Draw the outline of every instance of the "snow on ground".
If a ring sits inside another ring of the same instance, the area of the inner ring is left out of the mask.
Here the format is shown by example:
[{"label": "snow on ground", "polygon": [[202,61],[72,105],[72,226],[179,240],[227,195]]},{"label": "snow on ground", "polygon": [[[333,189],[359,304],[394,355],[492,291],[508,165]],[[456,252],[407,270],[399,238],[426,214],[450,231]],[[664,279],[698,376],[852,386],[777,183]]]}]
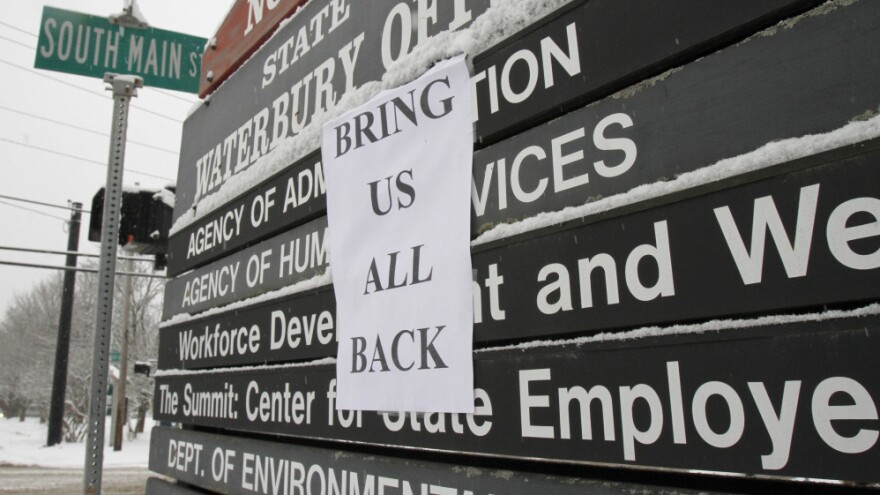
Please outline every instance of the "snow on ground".
[{"label": "snow on ground", "polygon": [[[26,418],[26,422],[21,422],[16,418],[12,419],[2,418],[0,422],[0,465],[33,466],[56,468],[84,468],[86,443],[64,443],[51,447],[46,447],[47,433],[47,424],[40,424],[38,418]],[[150,428],[152,421],[148,419],[148,426],[144,434],[139,434],[137,439],[133,440],[124,439],[122,451],[114,452],[112,447],[105,447],[104,456],[104,467],[146,467],[148,463],[148,456],[150,440]],[[105,422],[106,431],[105,444],[109,438],[110,417]]]}]

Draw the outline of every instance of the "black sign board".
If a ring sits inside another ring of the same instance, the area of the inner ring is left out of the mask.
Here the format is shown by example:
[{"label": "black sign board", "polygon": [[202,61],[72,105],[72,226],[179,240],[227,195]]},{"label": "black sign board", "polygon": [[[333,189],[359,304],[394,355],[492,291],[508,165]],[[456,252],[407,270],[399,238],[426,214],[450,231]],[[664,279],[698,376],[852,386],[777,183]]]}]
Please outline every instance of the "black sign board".
[{"label": "black sign board", "polygon": [[[234,170],[235,174],[278,145],[280,139],[297,134],[321,108],[331,106],[353,88],[381,79],[388,65],[436,33],[461,29],[487,9],[489,1],[438,2],[430,12],[422,11],[428,4],[411,5],[389,0],[374,0],[367,5],[345,0],[328,4],[334,10],[328,17],[328,30],[319,38],[299,39],[311,30],[307,24],[327,3],[310,3],[215,92],[209,105],[200,108],[185,122],[178,180],[176,219],[201,197],[217,190]],[[561,13],[551,25],[552,34],[527,33],[512,52],[503,50],[480,61],[474,72],[485,71],[485,88],[476,87],[492,100],[484,114],[491,117],[490,132],[515,122],[525,123],[535,116],[583,101],[592,92],[623,87],[643,76],[705,52],[787,14],[818,2],[801,0],[774,0],[745,5],[737,3],[708,6],[697,0],[683,0],[647,7],[640,1],[601,0]]]},{"label": "black sign board", "polygon": [[393,0],[373,0],[366,2],[347,0],[309,1],[220,87],[211,96],[210,104],[201,106],[184,123],[177,186],[175,220],[200,198],[214,192],[233,174],[242,172],[256,160],[281,144],[286,137],[297,135],[316,113],[333,106],[343,95],[368,82],[381,79],[387,65],[437,33],[460,29],[484,13],[489,5],[489,0],[467,0],[418,4]]},{"label": "black sign board", "polygon": [[652,324],[784,311],[800,308],[880,299],[880,257],[880,236],[869,225],[877,226],[880,176],[880,139],[792,162],[789,166],[825,163],[785,174],[671,203],[654,202],[634,205],[641,211],[603,220],[601,215],[574,221],[562,231],[475,252],[473,257],[482,303],[474,308],[484,318],[474,330],[481,340],[529,338],[582,331],[595,331]]},{"label": "black sign board", "polygon": [[[274,442],[158,427],[152,431],[149,468],[153,471],[204,488],[231,495],[258,493],[309,494],[337,493],[344,494],[459,494],[486,495],[500,493],[513,495],[554,494],[563,495],[588,494],[597,495],[670,493],[666,487],[589,480],[563,476],[550,477],[536,474],[471,467],[463,469],[456,465],[414,461],[403,458],[363,454]],[[262,476],[267,469],[274,473],[288,473],[279,477]],[[688,490],[675,490],[677,494],[686,495],[695,493]],[[328,488],[332,484],[340,488],[337,492]]]},{"label": "black sign board", "polygon": [[254,241],[289,227],[297,225],[326,212],[326,191],[320,159],[320,153],[315,152],[228,203],[206,215],[170,237],[168,247],[168,272],[171,277],[187,270],[218,258]]},{"label": "black sign board", "polygon": [[[873,140],[777,166],[795,171],[673,202],[670,197],[639,205],[637,213],[623,210],[577,220],[552,232],[537,232],[501,245],[480,247],[473,253],[475,341],[483,343],[571,335],[638,326],[863,302],[880,298],[878,282],[880,237],[870,229],[880,217],[877,207],[880,179],[880,140]],[[297,310],[286,310],[283,299],[238,314],[228,313],[162,331],[160,351],[176,367],[203,367],[216,361],[184,363],[178,361],[185,333],[208,336],[216,326],[224,331],[258,325],[262,336],[260,356],[247,354],[234,359],[234,363],[295,360],[316,356],[320,348],[282,346],[266,355],[271,314],[280,311],[313,319],[318,309],[332,311],[329,299],[311,295],[290,302]],[[288,317],[286,324],[295,326],[295,340],[305,322]],[[720,190],[725,183],[713,183],[709,187]],[[333,346],[322,348],[332,356]]]},{"label": "black sign board", "polygon": [[327,241],[326,237],[327,217],[320,217],[310,222],[169,281],[166,285],[162,318],[167,319],[182,313],[195,313],[267,292],[280,289],[323,273],[328,264]]},{"label": "black sign board", "polygon": [[[477,152],[474,157],[473,234],[497,224],[581,204],[703,167],[717,161],[751,151],[771,141],[834,130],[880,105],[880,62],[871,49],[880,43],[877,21],[880,6],[868,1],[801,19],[791,27],[754,38],[700,60],[664,77],[568,114],[553,121]],[[215,247],[204,256],[185,258],[192,234],[209,229],[217,218],[232,218],[242,204],[250,204],[280,179],[275,178],[171,237],[173,274],[220,255],[223,249]],[[298,211],[279,215],[276,210],[259,232],[232,232],[224,249],[234,249],[271,232],[283,231],[301,221]],[[561,17],[530,32],[525,39],[565,36]],[[294,170],[314,170],[316,157],[309,157],[293,166]],[[311,203],[309,212],[323,211],[323,196]],[[604,2],[587,2],[581,10]],[[494,53],[484,60],[497,64]],[[701,8],[715,8],[720,4],[714,3]],[[665,2],[649,8],[666,7]]]},{"label": "black sign board", "polygon": [[[725,159],[753,151],[772,141],[830,132],[880,108],[880,61],[872,47],[880,45],[880,6],[875,2],[860,2],[852,6],[818,10],[781,28],[776,28],[667,73],[474,153],[473,226],[478,232],[498,224],[533,216],[539,212],[556,211],[629,190],[637,186],[667,180]],[[704,7],[718,6],[717,1]]]},{"label": "black sign board", "polygon": [[332,356],[336,355],[336,322],[334,293],[329,285],[320,290],[277,299],[239,309],[205,317],[160,329],[158,365],[160,369],[184,369],[293,361]]},{"label": "black sign board", "polygon": [[154,417],[163,421],[306,438],[590,465],[598,464],[682,471],[695,470],[796,479],[835,480],[880,485],[877,399],[880,393],[876,361],[880,348],[880,317],[875,306],[864,315],[824,320],[814,313],[795,321],[768,321],[765,326],[737,329],[708,324],[700,334],[677,333],[619,341],[558,344],[477,352],[474,365],[476,411],[471,415],[356,412],[335,410],[335,365],[286,366],[230,372],[188,372],[158,376]]},{"label": "black sign board", "polygon": [[740,2],[704,2],[684,0],[645,3],[637,0],[604,0],[579,2],[554,14],[532,30],[474,59],[474,78],[478,107],[477,134],[481,142],[494,142],[501,136],[530,127],[537,122],[569,110],[671,67],[681,64],[701,53],[708,53],[726,43],[786,16],[821,2],[772,1],[748,5]]}]

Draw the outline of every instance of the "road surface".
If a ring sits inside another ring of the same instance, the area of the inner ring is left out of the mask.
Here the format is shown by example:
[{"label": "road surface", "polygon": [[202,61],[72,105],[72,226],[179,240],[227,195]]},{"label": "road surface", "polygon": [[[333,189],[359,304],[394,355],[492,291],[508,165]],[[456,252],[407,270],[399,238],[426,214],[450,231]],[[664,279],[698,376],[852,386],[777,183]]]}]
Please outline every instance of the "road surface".
[{"label": "road surface", "polygon": [[[68,469],[33,467],[6,466],[0,465],[0,495],[77,495],[83,493],[83,469]],[[152,474],[145,468],[105,468],[103,473],[102,490],[102,495],[143,495],[147,478]]]}]

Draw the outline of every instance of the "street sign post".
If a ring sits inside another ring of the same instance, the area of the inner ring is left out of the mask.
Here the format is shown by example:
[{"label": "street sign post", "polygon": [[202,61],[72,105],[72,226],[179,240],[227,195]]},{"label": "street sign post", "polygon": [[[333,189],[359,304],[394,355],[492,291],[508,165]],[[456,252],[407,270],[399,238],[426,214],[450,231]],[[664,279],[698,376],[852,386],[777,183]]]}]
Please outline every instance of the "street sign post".
[{"label": "street sign post", "polygon": [[108,73],[103,77],[113,94],[114,104],[106,184],[107,194],[103,213],[99,271],[98,308],[96,319],[90,397],[87,449],[85,464],[84,493],[90,495],[101,495],[103,460],[104,419],[106,408],[107,379],[109,364],[107,348],[110,340],[112,321],[114,287],[116,268],[116,241],[118,233],[121,204],[121,196],[128,114],[130,99],[138,95],[136,89],[144,86],[141,77]]},{"label": "street sign post", "polygon": [[112,25],[108,18],[48,7],[44,7],[34,67],[38,68],[93,77],[102,78],[108,72],[134,75],[142,78],[146,86],[196,93],[198,88],[201,54],[207,39],[155,28],[133,29]]},{"label": "street sign post", "polygon": [[100,495],[103,463],[104,416],[109,362],[118,360],[118,353],[108,352],[111,329],[116,256],[116,242],[119,226],[121,191],[129,104],[137,89],[146,85],[194,93],[197,92],[201,53],[206,39],[148,27],[142,20],[135,19],[135,24],[124,27],[131,18],[131,10],[114,22],[107,18],[48,7],[44,7],[34,68],[101,78],[113,93],[114,105],[107,174],[105,206],[103,212],[98,296],[100,309],[96,319],[90,401],[88,439],[84,481],[84,494]]}]

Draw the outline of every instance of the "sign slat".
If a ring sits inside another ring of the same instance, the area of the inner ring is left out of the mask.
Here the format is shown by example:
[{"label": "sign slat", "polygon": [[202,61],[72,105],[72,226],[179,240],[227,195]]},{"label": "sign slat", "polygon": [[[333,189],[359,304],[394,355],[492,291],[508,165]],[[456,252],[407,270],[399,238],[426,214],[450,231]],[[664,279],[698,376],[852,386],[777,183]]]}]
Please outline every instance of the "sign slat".
[{"label": "sign slat", "polygon": [[[310,2],[212,95],[211,103],[196,110],[185,122],[176,195],[175,221],[201,198],[218,190],[229,177],[242,171],[309,123],[316,111],[332,107],[343,96],[366,83],[379,80],[391,64],[441,31],[462,29],[488,9],[489,0],[464,0],[460,2],[438,2],[430,12],[424,11],[428,4],[401,3],[394,0],[374,0],[367,4],[342,0],[331,2]],[[747,3],[727,2],[708,5],[697,0],[678,0],[650,6],[636,0],[586,0],[542,23],[543,29],[525,33],[511,46],[475,60],[475,74],[487,76],[474,86],[480,100],[489,100],[490,108],[481,112],[476,124],[477,136],[483,136],[483,119],[492,120],[487,131],[494,135],[515,122],[526,125],[625,86],[644,77],[709,52],[789,14],[815,5],[818,1],[780,0]],[[323,36],[318,37],[307,23],[326,8],[329,13]],[[638,22],[638,36],[620,26]]]},{"label": "sign slat", "polygon": [[592,1],[578,2],[553,14],[537,25],[506,43],[499,44],[488,53],[475,57],[473,81],[478,104],[477,134],[480,142],[489,143],[555,116],[694,58],[702,53],[710,53],[730,42],[820,2],[777,1],[751,5],[735,2],[718,2],[710,3],[688,0],[670,0],[658,3],[624,0]]},{"label": "sign slat", "polygon": [[[254,493],[338,493],[328,489],[333,482],[341,494],[374,493],[400,494],[407,493],[464,494],[483,495],[498,493],[517,495],[552,493],[562,495],[590,494],[594,495],[671,493],[667,487],[594,480],[564,476],[548,476],[537,474],[412,460],[404,458],[364,454],[284,443],[158,427],[152,431],[149,468],[153,471],[204,488],[231,495],[242,495]],[[256,473],[270,464],[275,473],[282,472],[287,476],[265,479]],[[675,494],[688,495],[696,492],[684,489],[675,489]]]},{"label": "sign slat", "polygon": [[[664,77],[580,109],[475,153],[473,170],[472,235],[496,225],[578,205],[710,165],[715,162],[757,149],[768,142],[811,134],[829,132],[880,106],[880,61],[871,48],[880,44],[880,6],[870,2],[862,2],[801,20],[792,27],[752,39],[709,56]],[[289,192],[274,179],[171,236],[169,273],[176,274],[272,233],[284,230],[303,220],[303,212],[323,213],[323,195],[304,178],[305,208],[283,208],[279,199],[273,207],[268,221],[253,229],[246,213],[259,200],[267,188],[276,187],[277,198]],[[188,249],[220,218],[230,218],[245,204],[244,220],[223,240],[193,256]],[[288,178],[307,170],[318,176],[317,154],[294,164]],[[564,25],[557,22],[536,28],[530,35],[540,37],[564,34]],[[485,58],[486,63],[502,63],[492,55]],[[546,31],[554,26],[563,32]]]},{"label": "sign slat", "polygon": [[184,369],[255,364],[312,359],[336,355],[336,324],[335,301],[332,287],[327,286],[320,290],[278,299],[251,306],[214,315],[160,329],[158,361],[158,369]]},{"label": "sign slat", "polygon": [[[777,166],[789,172],[724,189],[673,201],[667,197],[637,206],[640,211],[623,210],[578,220],[549,232],[538,232],[497,245],[479,247],[472,255],[473,272],[475,340],[483,343],[580,334],[649,325],[830,305],[841,305],[880,299],[878,236],[858,230],[880,217],[875,205],[880,201],[880,140],[874,140]],[[291,302],[281,301],[163,329],[160,335],[161,361],[189,367],[203,367],[217,361],[180,360],[183,340],[198,351],[199,343],[183,335],[210,336],[218,326],[223,330],[258,327],[260,351],[234,357],[234,363],[298,360],[333,351],[333,345],[280,345],[277,351],[266,351],[269,340],[280,340],[282,317],[270,320],[276,311],[300,317],[286,320],[294,341],[306,330],[307,318],[333,309],[324,296],[304,296]],[[724,183],[707,186],[715,190],[724,187]]]},{"label": "sign slat", "polygon": [[327,216],[319,218],[215,262],[173,279],[166,284],[162,318],[167,319],[179,313],[195,313],[285,287],[321,274],[328,265],[328,255],[326,243]]},{"label": "sign slat", "polygon": [[326,190],[319,152],[315,152],[236,198],[232,201],[169,237],[168,252],[168,273],[173,276],[216,259],[254,241],[298,225],[315,217],[326,214]]},{"label": "sign slat", "polygon": [[787,479],[838,480],[879,485],[877,466],[880,459],[876,397],[880,397],[880,376],[876,372],[876,357],[880,351],[880,316],[874,308],[871,314],[834,319],[813,315],[738,329],[707,325],[697,334],[672,334],[629,340],[503,349],[475,354],[475,413],[471,415],[354,412],[335,410],[335,364],[157,376],[154,418],[187,424],[306,438],[566,463],[683,471],[696,470]]}]

